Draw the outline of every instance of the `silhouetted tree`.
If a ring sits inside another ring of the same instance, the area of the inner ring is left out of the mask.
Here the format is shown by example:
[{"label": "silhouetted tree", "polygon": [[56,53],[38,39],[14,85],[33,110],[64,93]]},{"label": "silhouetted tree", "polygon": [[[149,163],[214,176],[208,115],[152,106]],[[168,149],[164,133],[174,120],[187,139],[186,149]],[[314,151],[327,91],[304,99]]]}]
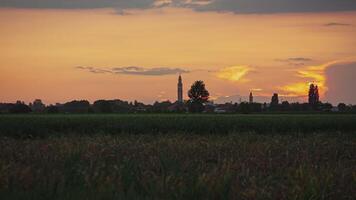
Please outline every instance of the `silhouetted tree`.
[{"label": "silhouetted tree", "polygon": [[281,104],[281,110],[284,111],[289,111],[290,109],[290,105],[288,101],[283,101]]},{"label": "silhouetted tree", "polygon": [[320,106],[320,110],[324,111],[329,112],[332,110],[333,106],[332,104],[328,103],[321,103]]},{"label": "silhouetted tree", "polygon": [[256,113],[257,112],[261,112],[262,110],[262,104],[260,103],[251,103],[249,104],[250,110],[250,111]]},{"label": "silhouetted tree", "polygon": [[19,101],[15,104],[13,104],[13,105],[9,110],[10,113],[18,114],[23,113],[30,113],[32,111],[30,107],[23,102],[19,102]]},{"label": "silhouetted tree", "polygon": [[312,105],[315,103],[314,97],[314,93],[315,89],[314,84],[310,84],[308,96],[308,103]]},{"label": "silhouetted tree", "polygon": [[268,109],[267,103],[265,101],[262,106],[262,111],[267,111]]},{"label": "silhouetted tree", "polygon": [[238,112],[240,112],[246,114],[250,113],[250,106],[248,102],[241,102],[238,108]]},{"label": "silhouetted tree", "polygon": [[0,103],[0,113],[9,113],[11,108],[15,105],[11,103]]},{"label": "silhouetted tree", "polygon": [[141,103],[138,103],[136,100],[136,104],[135,104],[131,102],[124,101],[117,99],[113,100],[101,100],[95,101],[92,107],[93,112],[98,113],[129,113],[134,112],[140,107]]},{"label": "silhouetted tree", "polygon": [[356,113],[356,105],[353,105],[351,109],[352,112],[355,113]]},{"label": "silhouetted tree", "polygon": [[310,84],[310,86],[308,96],[308,102],[312,107],[314,110],[318,108],[318,104],[320,103],[319,97],[319,93],[318,86],[313,84]]},{"label": "silhouetted tree", "polygon": [[169,106],[170,108],[173,104],[169,101],[165,101],[161,102],[156,102],[154,103],[152,108],[153,110],[153,112],[168,112],[169,110]]},{"label": "silhouetted tree", "polygon": [[113,111],[113,103],[111,101],[103,100],[97,100],[99,101],[95,101],[92,107],[94,111],[94,112],[101,113],[112,113]]},{"label": "silhouetted tree", "polygon": [[51,105],[47,107],[46,110],[47,113],[54,114],[59,113],[59,110],[57,106]]},{"label": "silhouetted tree", "polygon": [[81,101],[73,100],[75,101],[68,102],[61,106],[60,109],[61,111],[71,113],[88,113],[90,110],[90,103],[86,100],[79,100]]},{"label": "silhouetted tree", "polygon": [[347,112],[349,110],[347,105],[344,103],[339,103],[338,106],[338,110],[341,112]]},{"label": "silhouetted tree", "polygon": [[44,111],[46,107],[45,104],[42,103],[42,100],[38,99],[37,98],[34,102],[29,104],[29,106],[33,112],[42,112]]},{"label": "silhouetted tree", "polygon": [[190,87],[192,88],[188,91],[188,95],[190,99],[189,106],[190,113],[191,112],[201,112],[204,110],[204,106],[203,104],[207,102],[209,98],[209,93],[207,89],[206,90],[205,85],[203,81],[197,81]]},{"label": "silhouetted tree", "polygon": [[318,103],[320,102],[319,95],[319,90],[317,85],[316,84],[314,91],[315,95],[314,93],[315,102]]}]

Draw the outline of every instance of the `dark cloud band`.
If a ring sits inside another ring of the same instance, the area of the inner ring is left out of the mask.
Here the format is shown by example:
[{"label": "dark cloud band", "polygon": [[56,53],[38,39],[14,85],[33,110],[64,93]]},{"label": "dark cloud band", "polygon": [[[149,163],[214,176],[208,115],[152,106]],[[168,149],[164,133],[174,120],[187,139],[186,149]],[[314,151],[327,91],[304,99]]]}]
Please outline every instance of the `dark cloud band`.
[{"label": "dark cloud band", "polygon": [[77,0],[73,1],[65,0],[0,0],[0,7],[23,8],[47,8],[70,9],[110,8],[121,10],[130,9],[147,9],[157,7],[163,7],[167,6],[191,8],[198,11],[211,11],[222,12],[245,13],[279,13],[302,12],[317,12],[340,11],[356,11],[356,0]]},{"label": "dark cloud band", "polygon": [[104,8],[127,9],[134,9],[132,8],[141,9],[151,8],[155,0],[75,0],[71,1],[65,0],[0,0],[0,7],[23,8],[40,8],[71,9],[83,9]]},{"label": "dark cloud band", "polygon": [[342,23],[332,22],[330,23],[324,24],[324,26],[330,26],[328,27],[333,26],[350,26],[353,24]]},{"label": "dark cloud band", "polygon": [[299,66],[304,66],[305,64],[313,61],[314,60],[310,58],[300,57],[291,57],[293,58],[281,59],[277,59],[274,61],[290,64],[288,65]]}]

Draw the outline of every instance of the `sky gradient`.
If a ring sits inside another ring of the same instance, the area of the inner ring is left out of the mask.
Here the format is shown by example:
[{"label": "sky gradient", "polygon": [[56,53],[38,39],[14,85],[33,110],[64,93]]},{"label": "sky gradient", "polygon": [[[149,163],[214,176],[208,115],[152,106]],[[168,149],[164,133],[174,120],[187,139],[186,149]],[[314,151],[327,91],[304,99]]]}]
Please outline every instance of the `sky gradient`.
[{"label": "sky gradient", "polygon": [[282,99],[293,101],[305,101],[309,83],[313,82],[319,85],[321,92],[321,100],[335,103],[342,102],[356,104],[356,95],[352,88],[356,85],[356,2],[351,0],[313,0],[309,1],[275,0],[268,1],[256,0],[249,1],[241,0],[199,0],[172,1],[136,0],[131,1],[117,0],[81,0],[73,2],[61,0],[0,0],[0,102],[13,102],[17,100],[32,101],[38,97],[46,103],[64,102],[75,99],[86,99],[92,101],[99,99],[111,99],[138,100],[148,103],[165,100],[176,101],[177,76],[180,72],[183,77],[185,99],[187,90],[195,80],[204,80],[212,99],[218,102],[245,100],[251,90],[260,102],[269,101],[273,93],[278,92]]}]

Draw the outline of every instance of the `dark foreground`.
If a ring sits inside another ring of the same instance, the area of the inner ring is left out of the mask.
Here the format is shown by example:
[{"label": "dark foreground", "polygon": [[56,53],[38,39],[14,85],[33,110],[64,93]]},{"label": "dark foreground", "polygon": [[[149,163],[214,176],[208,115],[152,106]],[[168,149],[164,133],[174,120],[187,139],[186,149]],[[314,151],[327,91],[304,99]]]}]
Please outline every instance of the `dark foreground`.
[{"label": "dark foreground", "polygon": [[[266,126],[267,131],[259,127],[264,123],[260,116],[241,116],[237,119],[232,116],[208,116],[211,118],[186,118],[185,120],[196,119],[197,123],[180,124],[188,127],[174,130],[172,119],[179,121],[176,116],[166,115],[169,117],[157,116],[161,123],[156,122],[150,117],[145,122],[142,115],[137,118],[138,127],[137,132],[103,132],[104,128],[109,129],[117,118],[113,116],[69,116],[41,117],[8,116],[0,117],[0,125],[5,125],[8,129],[0,129],[0,199],[213,199],[356,199],[355,187],[356,181],[356,132],[352,128],[353,116],[338,116],[332,120],[332,116],[321,116],[299,118],[282,116],[275,116],[277,120],[271,123],[275,133]],[[183,129],[192,130],[206,123],[208,127],[214,127],[203,121],[209,119],[212,124],[222,121],[228,126],[217,126],[223,129],[221,135],[216,128],[210,132],[198,131],[182,131]],[[346,125],[347,129],[341,126],[336,130],[309,124],[304,121],[308,119],[332,123],[337,122]],[[247,123],[251,131],[238,131],[230,127],[244,127],[240,121]],[[120,127],[132,128],[131,123],[120,118]],[[288,130],[299,123],[305,123],[305,127],[294,131]],[[87,125],[95,130],[85,132],[86,128],[81,120],[93,122]],[[11,127],[19,132],[6,132]],[[144,121],[148,129],[147,133],[144,132]],[[153,126],[162,130],[154,132]],[[231,125],[232,122],[237,122],[238,126]],[[9,133],[18,133],[14,137]],[[112,119],[107,122],[102,119]],[[25,128],[30,128],[28,133]],[[289,126],[285,123],[289,120]],[[99,122],[106,124],[101,126]],[[135,119],[133,115],[130,119]]]}]

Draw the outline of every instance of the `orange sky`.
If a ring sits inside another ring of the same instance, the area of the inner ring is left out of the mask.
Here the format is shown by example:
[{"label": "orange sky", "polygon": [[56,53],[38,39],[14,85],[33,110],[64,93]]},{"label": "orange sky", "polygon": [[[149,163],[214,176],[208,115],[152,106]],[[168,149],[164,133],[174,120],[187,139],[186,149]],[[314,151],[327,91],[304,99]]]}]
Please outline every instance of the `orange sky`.
[{"label": "orange sky", "polygon": [[[185,93],[194,80],[204,80],[213,99],[236,95],[247,96],[250,91],[254,91],[255,95],[270,96],[277,91],[280,95],[295,96],[305,95],[310,82],[319,83],[324,94],[328,87],[325,71],[328,67],[340,62],[354,62],[356,46],[356,12],[273,14],[241,14],[210,12],[201,12],[180,8],[168,8],[141,10],[130,10],[128,15],[119,15],[111,9],[79,9],[73,10],[35,9],[4,9],[0,10],[0,102],[13,102],[17,100],[32,101],[36,98],[40,98],[46,103],[62,102],[74,99],[87,99],[91,101],[98,99],[112,99],[119,98],[131,101],[135,99],[150,103],[156,100],[176,99],[177,74],[159,75],[143,75],[103,73],[94,73],[76,66],[88,66],[100,70],[110,70],[114,67],[140,66],[144,69],[157,68],[177,68],[189,71],[183,75]],[[341,23],[346,25],[325,25],[330,23]]]}]

